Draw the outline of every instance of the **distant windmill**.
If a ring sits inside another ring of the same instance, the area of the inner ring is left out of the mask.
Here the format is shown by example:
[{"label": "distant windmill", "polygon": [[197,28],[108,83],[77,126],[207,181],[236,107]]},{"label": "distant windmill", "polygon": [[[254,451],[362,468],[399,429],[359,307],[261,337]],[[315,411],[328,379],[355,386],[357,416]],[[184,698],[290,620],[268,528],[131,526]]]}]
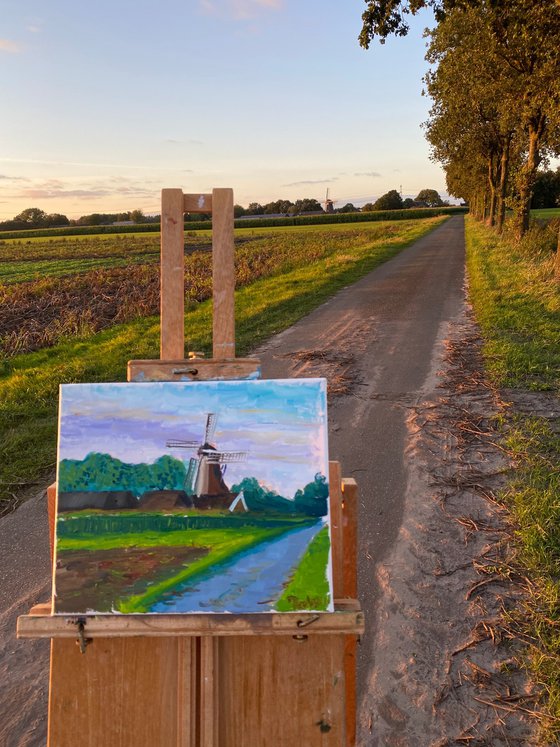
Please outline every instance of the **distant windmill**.
[{"label": "distant windmill", "polygon": [[204,496],[231,496],[230,492],[223,479],[228,463],[241,463],[246,460],[247,452],[218,450],[212,442],[217,424],[217,414],[210,412],[207,416],[205,432],[203,441],[171,439],[165,443],[168,448],[196,450],[198,458],[191,456],[185,479],[185,490],[189,495]]}]

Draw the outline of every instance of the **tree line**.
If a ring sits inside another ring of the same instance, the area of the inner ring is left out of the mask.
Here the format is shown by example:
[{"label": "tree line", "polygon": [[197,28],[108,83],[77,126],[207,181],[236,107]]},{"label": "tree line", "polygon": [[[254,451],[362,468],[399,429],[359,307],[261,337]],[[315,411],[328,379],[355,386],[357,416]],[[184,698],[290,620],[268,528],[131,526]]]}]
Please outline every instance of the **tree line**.
[{"label": "tree line", "polygon": [[539,166],[546,166],[548,159],[560,153],[560,4],[555,0],[374,0],[366,0],[360,43],[367,49],[374,37],[383,42],[390,34],[403,36],[409,31],[408,16],[427,6],[435,11],[436,26],[427,32],[428,50],[426,58],[432,67],[424,78],[425,90],[433,102],[425,128],[433,159],[445,169],[448,192],[467,201],[473,214],[502,230],[507,207],[512,209],[516,236],[520,239],[529,227],[529,210],[540,185],[550,178],[550,172],[539,172]]},{"label": "tree line", "polygon": [[[34,207],[27,208],[10,220],[0,222],[0,230],[13,231],[70,226],[99,226],[130,222],[136,224],[152,223],[159,224],[161,215],[145,215],[141,209],[117,213],[92,213],[73,220],[60,213],[47,214],[44,210]],[[373,203],[367,203],[361,208],[349,202],[339,208],[333,208],[332,212],[339,213],[376,211],[405,209],[423,207],[440,207],[450,204],[441,199],[437,191],[432,189],[422,189],[414,200],[410,198],[403,199],[396,190],[391,190],[380,197]],[[249,204],[247,208],[237,204],[234,207],[234,217],[269,216],[279,215],[288,217],[325,212],[324,208],[316,199],[307,198],[294,201],[278,200],[263,204],[255,202]],[[211,214],[192,214],[186,213],[185,222],[211,220]]]}]

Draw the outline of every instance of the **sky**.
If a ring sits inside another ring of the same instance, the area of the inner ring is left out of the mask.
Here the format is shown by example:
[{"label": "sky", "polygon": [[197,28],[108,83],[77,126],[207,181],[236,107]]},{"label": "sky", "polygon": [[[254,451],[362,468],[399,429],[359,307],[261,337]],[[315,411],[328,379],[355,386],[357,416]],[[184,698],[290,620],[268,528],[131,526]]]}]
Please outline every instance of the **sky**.
[{"label": "sky", "polygon": [[187,467],[190,458],[196,456],[196,450],[166,448],[166,441],[176,439],[203,443],[208,413],[216,413],[217,420],[213,443],[218,450],[247,452],[246,462],[228,464],[225,479],[229,487],[247,477],[256,477],[260,483],[288,498],[314,479],[316,473],[328,474],[326,383],[323,379],[219,382],[71,384],[61,386],[58,459],[83,459],[91,452],[106,453],[129,464],[152,463],[165,454],[182,459]]},{"label": "sky", "polygon": [[2,0],[0,31],[0,88],[3,97],[0,124],[0,220],[8,219],[30,206],[74,218],[94,212],[118,212],[141,208],[146,214],[159,213],[161,188],[180,187],[186,192],[209,192],[215,187],[232,187],[238,204],[309,197],[324,201],[328,188],[337,208],[350,201],[360,206],[393,188],[412,198],[423,188],[434,188],[445,197],[445,177],[440,167],[432,163],[420,124],[427,119],[429,100],[421,95],[425,48],[422,30],[433,21],[430,12],[413,19],[410,35],[362,50],[358,42],[363,1],[304,0],[97,0],[95,4],[63,0]]}]

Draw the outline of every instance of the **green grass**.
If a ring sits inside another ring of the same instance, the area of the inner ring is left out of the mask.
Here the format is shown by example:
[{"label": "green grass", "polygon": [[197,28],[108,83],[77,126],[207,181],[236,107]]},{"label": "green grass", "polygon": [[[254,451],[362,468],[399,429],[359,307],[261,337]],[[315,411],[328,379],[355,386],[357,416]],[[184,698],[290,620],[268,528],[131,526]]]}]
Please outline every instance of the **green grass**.
[{"label": "green grass", "polygon": [[92,269],[129,266],[133,264],[143,264],[159,262],[159,254],[155,253],[151,255],[134,255],[126,258],[118,257],[67,259],[30,261],[6,262],[0,263],[0,283],[9,284],[37,280],[47,277],[61,277],[86,272]]},{"label": "green grass", "polygon": [[275,606],[278,611],[316,610],[327,609],[329,602],[329,587],[326,572],[330,548],[330,543],[328,527],[324,527],[315,537],[310,544],[293,576]]},{"label": "green grass", "polygon": [[[56,454],[56,418],[59,384],[71,382],[124,381],[128,359],[158,358],[159,352],[159,318],[151,317],[116,326],[82,339],[72,339],[35,352],[0,361],[0,500],[8,501],[22,488],[44,479],[54,469]],[[287,269],[281,274],[261,279],[236,291],[237,355],[244,355],[265,339],[289,326],[334,294],[393,256],[442,222],[446,218],[433,218],[426,221],[411,221],[391,224],[400,228],[387,236],[382,230],[369,240],[362,239],[355,245],[344,242],[325,257]],[[211,302],[202,302],[185,314],[187,349],[211,352]]]},{"label": "green grass", "polygon": [[560,218],[560,207],[558,208],[553,208],[535,209],[531,210],[531,217],[541,219],[545,219]]},{"label": "green grass", "polygon": [[551,241],[541,229],[536,229],[520,245],[498,237],[488,229],[467,219],[467,259],[470,282],[470,295],[484,338],[483,351],[488,372],[497,386],[517,389],[512,404],[506,411],[501,422],[503,441],[514,463],[513,475],[501,498],[510,510],[514,537],[514,561],[520,573],[530,578],[528,595],[521,607],[508,613],[507,624],[528,646],[526,665],[535,681],[543,688],[547,713],[542,722],[542,743],[558,743],[560,736],[560,418],[541,417],[516,410],[516,403],[524,396],[530,402],[536,390],[548,390],[558,395],[560,362],[560,286],[554,279],[554,258]]},{"label": "green grass", "polygon": [[[554,254],[550,251],[538,251],[530,235],[522,246],[501,239],[472,221],[468,221],[467,244],[469,277],[471,281],[471,297],[485,337],[484,351],[488,369],[500,386],[525,388],[533,390],[557,390],[560,380],[560,328],[559,324],[560,298],[559,286],[554,282]],[[540,229],[535,229],[538,238]]]}]

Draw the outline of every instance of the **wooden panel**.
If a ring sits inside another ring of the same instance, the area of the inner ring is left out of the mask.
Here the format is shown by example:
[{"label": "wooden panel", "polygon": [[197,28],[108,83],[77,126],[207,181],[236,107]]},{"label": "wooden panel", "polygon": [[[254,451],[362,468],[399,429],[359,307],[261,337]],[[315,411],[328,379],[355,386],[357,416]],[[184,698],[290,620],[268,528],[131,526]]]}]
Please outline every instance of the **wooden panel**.
[{"label": "wooden panel", "polygon": [[183,209],[185,213],[212,213],[212,194],[183,194]]},{"label": "wooden panel", "polygon": [[203,747],[216,747],[218,735],[218,720],[219,716],[218,705],[218,692],[219,688],[218,677],[218,666],[219,648],[217,639],[202,637],[200,641],[199,715],[200,733],[199,744]]},{"label": "wooden panel", "polygon": [[219,733],[216,747],[345,747],[344,636],[310,636],[301,641],[290,638],[244,638],[218,639],[219,651],[218,667],[219,675],[218,705],[219,709]]},{"label": "wooden panel", "polygon": [[184,241],[183,196],[182,189],[162,189],[161,235],[161,296],[160,301],[161,323],[161,333],[160,358],[165,359],[184,359]]},{"label": "wooden panel", "polygon": [[232,360],[199,359],[166,361],[152,360],[133,360],[128,362],[127,379],[132,382],[159,381],[193,381],[255,379],[260,378],[260,360],[236,358]]},{"label": "wooden panel", "polygon": [[235,284],[234,255],[233,190],[229,189],[213,189],[213,196],[212,239],[213,250],[213,359],[235,358],[235,328],[234,295]]},{"label": "wooden panel", "polygon": [[198,671],[197,665],[198,657],[197,639],[193,638],[188,639],[182,638],[177,640],[178,650],[177,675],[177,727],[178,731],[177,740],[178,747],[190,747],[199,744],[198,737],[198,716],[197,709],[198,687],[197,679]]},{"label": "wooden panel", "polygon": [[[357,527],[358,487],[355,480],[351,478],[344,478],[342,482],[343,496],[343,544],[344,548],[343,567],[343,583],[344,593],[354,599],[357,595]],[[356,678],[357,660],[357,640],[355,635],[346,636],[345,649],[346,710],[347,741],[348,747],[353,747],[356,743],[357,686]]]},{"label": "wooden panel", "polygon": [[[48,747],[170,747],[194,747],[195,743],[190,741],[190,729],[184,727],[187,717],[179,716],[179,708],[186,707],[188,714],[192,713],[191,704],[178,703],[178,678],[179,641],[171,639],[132,639],[128,640],[104,639],[90,644],[85,654],[81,654],[74,642],[58,640],[52,642]],[[189,658],[191,648],[185,648],[182,653]],[[182,669],[193,664],[185,661],[180,664]]]},{"label": "wooden panel", "polygon": [[341,478],[341,470],[339,462],[331,461],[329,464],[329,493],[332,551],[332,559],[333,587],[335,599],[339,597],[344,597],[344,580],[343,559],[344,555],[343,538],[342,501]]},{"label": "wooden panel", "polygon": [[290,636],[301,632],[325,635],[336,633],[347,633],[362,634],[364,625],[363,615],[352,600],[352,606],[343,605],[342,609],[333,613],[275,613],[244,615],[198,614],[191,615],[171,614],[141,615],[96,615],[42,614],[23,615],[18,618],[17,637],[22,638],[76,638],[78,622],[83,622],[87,637],[94,639],[109,637],[138,637],[195,636],[199,635],[210,636]]}]

